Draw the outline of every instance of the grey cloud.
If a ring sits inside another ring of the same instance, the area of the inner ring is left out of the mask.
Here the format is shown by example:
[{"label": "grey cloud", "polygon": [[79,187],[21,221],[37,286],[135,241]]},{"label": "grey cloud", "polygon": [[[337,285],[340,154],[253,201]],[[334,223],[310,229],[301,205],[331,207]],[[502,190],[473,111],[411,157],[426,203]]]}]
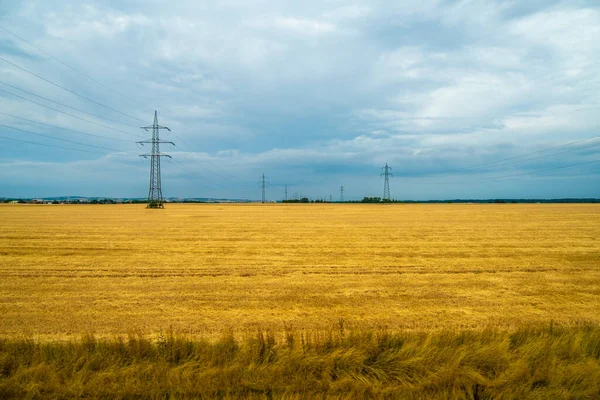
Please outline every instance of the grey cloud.
[{"label": "grey cloud", "polygon": [[[53,54],[128,96],[132,102],[93,84],[7,36],[0,40],[0,52],[14,61],[71,88],[150,122],[153,108],[158,108],[160,120],[174,129],[174,142],[180,137],[201,155],[181,154],[186,169],[219,178],[217,165],[224,165],[234,175],[252,181],[250,185],[228,182],[225,187],[185,183],[186,171],[175,172],[178,165],[165,164],[165,177],[172,173],[174,191],[211,190],[223,196],[252,197],[257,172],[268,169],[279,179],[302,181],[305,190],[319,190],[359,176],[356,185],[375,191],[380,184],[376,172],[382,162],[393,162],[399,176],[439,175],[468,164],[509,157],[593,135],[598,123],[600,48],[600,10],[594,2],[438,1],[277,2],[220,1],[211,3],[146,1],[115,2],[33,1],[4,8],[0,22]],[[467,195],[486,197],[499,192],[521,189],[532,196],[556,191],[549,178],[534,191],[513,181],[484,186],[452,191],[421,188],[416,181],[400,193],[405,197]],[[115,134],[0,94],[0,106],[11,112],[49,123],[111,136]],[[104,116],[114,115],[0,63],[3,77],[34,92]],[[18,153],[3,153],[4,159],[44,162],[46,152],[22,145]],[[53,153],[52,163],[44,167],[68,175],[77,156]],[[24,192],[36,182],[22,164],[11,164],[12,176],[22,176]],[[596,156],[575,152],[555,162],[572,163]],[[105,175],[91,175],[108,188],[112,171],[109,167]],[[541,162],[514,166],[519,172],[545,165]],[[450,176],[456,181],[473,173],[457,172]],[[136,174],[121,173],[118,180],[136,179]],[[581,193],[589,193],[588,186],[577,180]],[[173,154],[191,150],[179,143]],[[488,169],[487,175],[501,174],[505,169]],[[133,144],[118,150],[135,152]],[[196,156],[214,164],[202,165]],[[548,159],[545,166],[559,165]],[[60,136],[64,132],[43,131]]]}]

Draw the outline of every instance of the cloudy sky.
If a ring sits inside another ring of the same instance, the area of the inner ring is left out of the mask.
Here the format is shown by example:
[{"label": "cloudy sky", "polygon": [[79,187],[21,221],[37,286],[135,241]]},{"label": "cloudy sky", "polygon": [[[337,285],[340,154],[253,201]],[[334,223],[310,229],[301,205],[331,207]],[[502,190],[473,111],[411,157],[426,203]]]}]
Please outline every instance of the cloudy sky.
[{"label": "cloudy sky", "polygon": [[173,131],[160,133],[176,146],[162,146],[174,159],[162,161],[164,196],[259,198],[258,178],[263,173],[269,178],[268,199],[281,199],[286,183],[290,195],[339,198],[339,186],[344,184],[346,199],[383,195],[382,165],[392,166],[391,193],[397,199],[600,197],[600,139],[587,140],[600,134],[600,5],[596,0],[460,1],[427,0],[411,1],[260,1],[57,0],[0,1],[0,150],[0,197],[87,196],[145,197],[148,190],[149,161],[137,155],[150,150],[134,143],[148,136],[138,127],[151,124],[154,110],[158,110],[159,122]]}]

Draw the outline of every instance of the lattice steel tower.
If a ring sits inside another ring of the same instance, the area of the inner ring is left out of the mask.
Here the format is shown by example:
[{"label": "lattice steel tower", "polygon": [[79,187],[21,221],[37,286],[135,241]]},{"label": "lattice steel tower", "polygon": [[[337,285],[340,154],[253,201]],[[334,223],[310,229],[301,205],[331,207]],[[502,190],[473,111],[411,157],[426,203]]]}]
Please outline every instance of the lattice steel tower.
[{"label": "lattice steel tower", "polygon": [[148,198],[147,208],[164,208],[161,184],[160,157],[166,157],[171,158],[171,155],[160,153],[159,146],[162,143],[174,145],[174,143],[169,141],[161,141],[159,137],[159,129],[171,130],[167,127],[158,125],[157,113],[155,110],[153,125],[140,128],[148,131],[152,128],[152,138],[147,140],[136,142],[141,145],[148,144],[152,144],[152,148],[151,153],[143,154],[139,156],[146,158],[150,157],[151,161],[150,172],[150,184]]},{"label": "lattice steel tower", "polygon": [[393,169],[392,168],[388,166],[387,162],[386,165],[381,169],[385,171],[380,175],[384,177],[385,177],[384,184],[384,189],[383,200],[385,201],[389,201],[391,200],[389,184],[389,177],[393,177],[393,174],[389,172]]},{"label": "lattice steel tower", "polygon": [[345,190],[343,185],[341,185],[339,190],[340,192],[340,202],[344,202],[344,190]]},{"label": "lattice steel tower", "polygon": [[268,182],[267,179],[263,173],[259,181],[259,186],[261,187],[262,195],[262,203],[265,203],[266,201],[266,187],[268,186]]}]

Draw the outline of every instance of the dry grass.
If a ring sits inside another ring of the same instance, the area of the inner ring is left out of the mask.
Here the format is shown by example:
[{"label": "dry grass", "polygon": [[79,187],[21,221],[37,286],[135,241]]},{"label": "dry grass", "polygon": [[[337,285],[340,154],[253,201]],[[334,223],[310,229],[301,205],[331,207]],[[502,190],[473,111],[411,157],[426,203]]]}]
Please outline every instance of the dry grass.
[{"label": "dry grass", "polygon": [[297,399],[321,398],[515,399],[596,399],[600,394],[600,326],[529,328],[509,333],[490,330],[482,331],[390,334],[384,331],[366,332],[348,332],[341,328],[334,331],[305,333],[288,331],[285,340],[277,341],[273,335],[262,331],[238,341],[229,334],[214,342],[192,340],[169,333],[152,342],[134,335],[128,339],[97,340],[89,335],[76,342],[37,343],[31,340],[0,340],[0,397],[5,398],[252,398],[260,399],[279,398]]},{"label": "dry grass", "polygon": [[165,210],[147,210],[141,205],[72,206],[0,206],[0,337],[12,338],[24,335],[44,340],[68,339],[89,331],[102,338],[137,330],[147,333],[170,329],[189,336],[214,337],[229,329],[242,333],[260,328],[282,333],[285,326],[310,330],[328,328],[340,318],[361,329],[417,330],[511,328],[527,323],[547,323],[551,320],[566,326],[582,322],[600,323],[600,205],[168,205]]}]

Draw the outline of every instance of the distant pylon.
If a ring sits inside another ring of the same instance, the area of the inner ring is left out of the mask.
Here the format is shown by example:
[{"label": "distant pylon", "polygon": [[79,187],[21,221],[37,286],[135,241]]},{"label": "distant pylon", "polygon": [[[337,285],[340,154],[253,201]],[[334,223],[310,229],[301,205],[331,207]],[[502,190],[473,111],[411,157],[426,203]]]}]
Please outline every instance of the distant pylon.
[{"label": "distant pylon", "polygon": [[344,186],[342,186],[344,185],[340,186],[340,202],[344,202]]},{"label": "distant pylon", "polygon": [[141,145],[148,144],[152,144],[152,148],[151,153],[143,154],[139,156],[146,158],[150,157],[151,161],[150,172],[150,184],[148,198],[147,208],[164,208],[161,184],[160,157],[166,157],[171,158],[171,155],[160,153],[159,144],[164,143],[175,145],[174,143],[169,141],[161,141],[159,137],[159,129],[171,130],[167,127],[158,125],[157,113],[155,110],[153,125],[140,128],[146,131],[152,130],[152,139],[136,142]]},{"label": "distant pylon", "polygon": [[385,177],[384,178],[384,187],[383,200],[391,201],[389,200],[391,200],[389,184],[389,177],[392,176],[393,178],[393,174],[389,172],[393,169],[392,168],[388,166],[387,162],[386,165],[381,168],[385,171],[380,175]]},{"label": "distant pylon", "polygon": [[285,195],[284,200],[287,201],[288,199],[288,185],[285,185]]},{"label": "distant pylon", "polygon": [[329,201],[331,204],[332,200],[332,196],[330,193],[329,197]]},{"label": "distant pylon", "polygon": [[264,174],[265,173],[263,173],[259,181],[259,186],[261,187],[262,195],[262,203],[265,203],[266,201],[266,190],[265,190],[268,184],[267,180]]}]

